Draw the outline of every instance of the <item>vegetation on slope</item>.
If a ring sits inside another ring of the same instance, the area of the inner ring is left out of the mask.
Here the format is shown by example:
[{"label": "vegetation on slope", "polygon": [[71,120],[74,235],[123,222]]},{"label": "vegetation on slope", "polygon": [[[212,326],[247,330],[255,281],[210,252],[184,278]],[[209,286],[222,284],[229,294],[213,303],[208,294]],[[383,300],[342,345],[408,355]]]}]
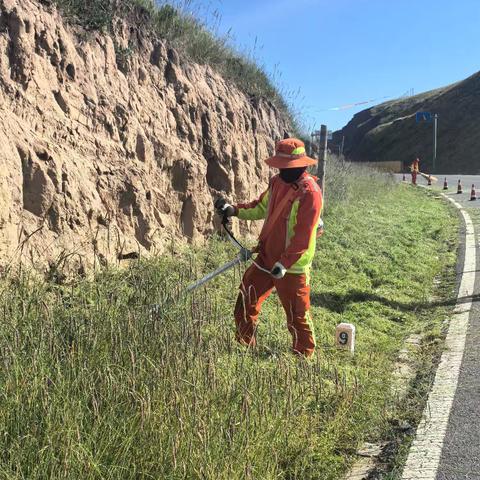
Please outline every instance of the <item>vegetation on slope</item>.
[{"label": "vegetation on slope", "polygon": [[[87,28],[112,31],[116,19],[121,18],[134,22],[138,28],[146,27],[161,38],[168,40],[171,44],[189,58],[197,63],[209,65],[216,70],[225,78],[233,82],[237,87],[248,95],[264,97],[276,105],[295,127],[295,119],[284,97],[268,74],[252,59],[236,50],[231,44],[228,37],[221,37],[214,34],[195,16],[185,13],[186,8],[174,7],[170,1],[160,6],[153,0],[54,0],[62,10],[66,18],[80,23]],[[192,3],[187,1],[186,6]]]},{"label": "vegetation on slope", "polygon": [[[401,413],[393,391],[392,367],[404,340],[411,332],[426,332],[434,340],[445,315],[444,302],[431,299],[438,291],[433,280],[454,277],[456,221],[445,205],[408,186],[394,184],[374,176],[339,166],[331,176],[325,235],[321,238],[312,274],[312,310],[319,350],[310,362],[290,355],[290,339],[276,295],[267,300],[260,323],[258,350],[245,350],[235,343],[232,312],[241,271],[230,272],[189,297],[181,294],[184,285],[233,257],[232,246],[214,238],[205,250],[188,250],[151,260],[134,262],[125,270],[106,269],[98,272],[93,280],[80,279],[65,285],[42,281],[27,272],[5,275],[0,282],[0,351],[2,355],[0,410],[0,474],[1,478],[204,479],[339,479],[360,441],[381,439]],[[355,356],[333,349],[334,326],[341,321],[353,322],[358,330]],[[158,314],[153,315],[148,305],[159,302]]]}]

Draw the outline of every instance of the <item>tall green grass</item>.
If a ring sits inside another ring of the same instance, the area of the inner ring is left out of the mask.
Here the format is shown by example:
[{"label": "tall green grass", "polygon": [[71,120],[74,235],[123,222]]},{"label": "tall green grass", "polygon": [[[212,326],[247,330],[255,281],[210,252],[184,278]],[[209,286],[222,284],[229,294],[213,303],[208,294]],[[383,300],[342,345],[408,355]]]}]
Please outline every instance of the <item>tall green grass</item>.
[{"label": "tall green grass", "polygon": [[[346,197],[342,181],[329,191],[331,204],[326,215],[326,232],[319,243],[312,273],[312,311],[318,343],[317,355],[310,361],[290,355],[290,339],[277,296],[273,295],[264,306],[256,350],[246,350],[235,343],[232,310],[242,271],[231,271],[189,297],[182,293],[186,284],[233,257],[234,249],[215,237],[205,249],[186,250],[183,254],[133,262],[126,270],[105,269],[97,272],[93,280],[80,279],[64,284],[44,281],[32,273],[9,274],[0,280],[0,393],[0,477],[8,479],[248,479],[337,479],[345,469],[358,444],[365,439],[375,441],[382,438],[400,412],[393,392],[392,365],[408,333],[436,329],[445,316],[445,302],[433,301],[435,278],[450,279],[454,276],[456,221],[442,202],[433,201],[412,188],[397,185],[373,174],[370,178],[346,165],[337,165],[337,175],[344,175]],[[357,347],[355,357],[333,348],[334,327],[341,321],[350,321],[357,326]]]}]

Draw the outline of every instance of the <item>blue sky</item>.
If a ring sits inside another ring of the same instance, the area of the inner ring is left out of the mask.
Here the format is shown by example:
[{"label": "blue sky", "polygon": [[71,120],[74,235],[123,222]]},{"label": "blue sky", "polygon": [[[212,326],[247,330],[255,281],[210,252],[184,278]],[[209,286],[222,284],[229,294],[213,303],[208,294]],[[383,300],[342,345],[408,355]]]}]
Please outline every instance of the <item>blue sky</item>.
[{"label": "blue sky", "polygon": [[458,81],[480,70],[480,0],[236,0],[197,1],[197,5],[212,22],[211,12],[217,10],[221,17],[219,31],[224,32],[231,29],[236,45],[254,54],[269,72],[276,72],[276,78],[286,92],[301,92],[290,96],[298,106],[307,127],[325,123],[333,130],[343,127],[356,112],[362,110],[365,106],[336,111],[327,109],[374,99],[380,99],[366,106],[382,102],[383,97],[396,98],[412,89],[418,93]]}]

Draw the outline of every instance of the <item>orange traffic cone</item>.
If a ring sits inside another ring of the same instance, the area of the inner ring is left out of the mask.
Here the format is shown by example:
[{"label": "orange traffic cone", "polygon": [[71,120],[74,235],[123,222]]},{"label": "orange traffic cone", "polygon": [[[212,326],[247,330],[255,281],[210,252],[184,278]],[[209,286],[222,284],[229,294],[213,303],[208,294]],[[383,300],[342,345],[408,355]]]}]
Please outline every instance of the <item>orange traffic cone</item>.
[{"label": "orange traffic cone", "polygon": [[429,175],[427,181],[427,185],[430,186],[432,185],[431,176],[432,175]]},{"label": "orange traffic cone", "polygon": [[472,201],[477,199],[476,193],[475,186],[473,183],[472,186],[470,200]]},{"label": "orange traffic cone", "polygon": [[446,177],[445,177],[444,181],[443,190],[448,190],[448,185]]},{"label": "orange traffic cone", "polygon": [[457,190],[457,194],[462,194],[463,192],[461,181],[459,178],[458,183]]}]

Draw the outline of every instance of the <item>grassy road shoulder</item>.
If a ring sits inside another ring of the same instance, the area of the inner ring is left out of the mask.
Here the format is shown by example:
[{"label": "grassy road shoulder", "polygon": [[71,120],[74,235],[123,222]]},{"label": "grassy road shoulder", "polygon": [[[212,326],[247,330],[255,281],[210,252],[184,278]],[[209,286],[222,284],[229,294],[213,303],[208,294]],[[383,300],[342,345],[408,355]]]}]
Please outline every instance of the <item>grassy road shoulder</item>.
[{"label": "grassy road shoulder", "polygon": [[[346,203],[338,203],[326,212],[326,232],[319,243],[312,273],[312,311],[319,349],[312,362],[295,358],[289,353],[290,339],[278,300],[275,294],[266,302],[258,334],[259,348],[253,351],[243,350],[234,342],[232,312],[241,271],[231,272],[189,298],[178,295],[185,283],[231,258],[234,252],[223,241],[212,241],[207,249],[135,264],[125,271],[103,271],[93,281],[81,280],[69,285],[57,285],[23,277],[3,279],[1,287],[2,324],[0,346],[4,367],[0,373],[1,476],[5,478],[54,478],[277,479],[338,479],[347,467],[358,445],[365,440],[375,441],[389,434],[392,421],[403,414],[393,388],[393,365],[407,335],[420,332],[437,343],[453,286],[458,221],[448,206],[406,186],[390,184],[365,194],[364,189]],[[357,345],[355,357],[333,349],[333,329],[342,320],[357,325]],[[161,303],[160,315],[153,317],[145,306],[155,300]]]}]

